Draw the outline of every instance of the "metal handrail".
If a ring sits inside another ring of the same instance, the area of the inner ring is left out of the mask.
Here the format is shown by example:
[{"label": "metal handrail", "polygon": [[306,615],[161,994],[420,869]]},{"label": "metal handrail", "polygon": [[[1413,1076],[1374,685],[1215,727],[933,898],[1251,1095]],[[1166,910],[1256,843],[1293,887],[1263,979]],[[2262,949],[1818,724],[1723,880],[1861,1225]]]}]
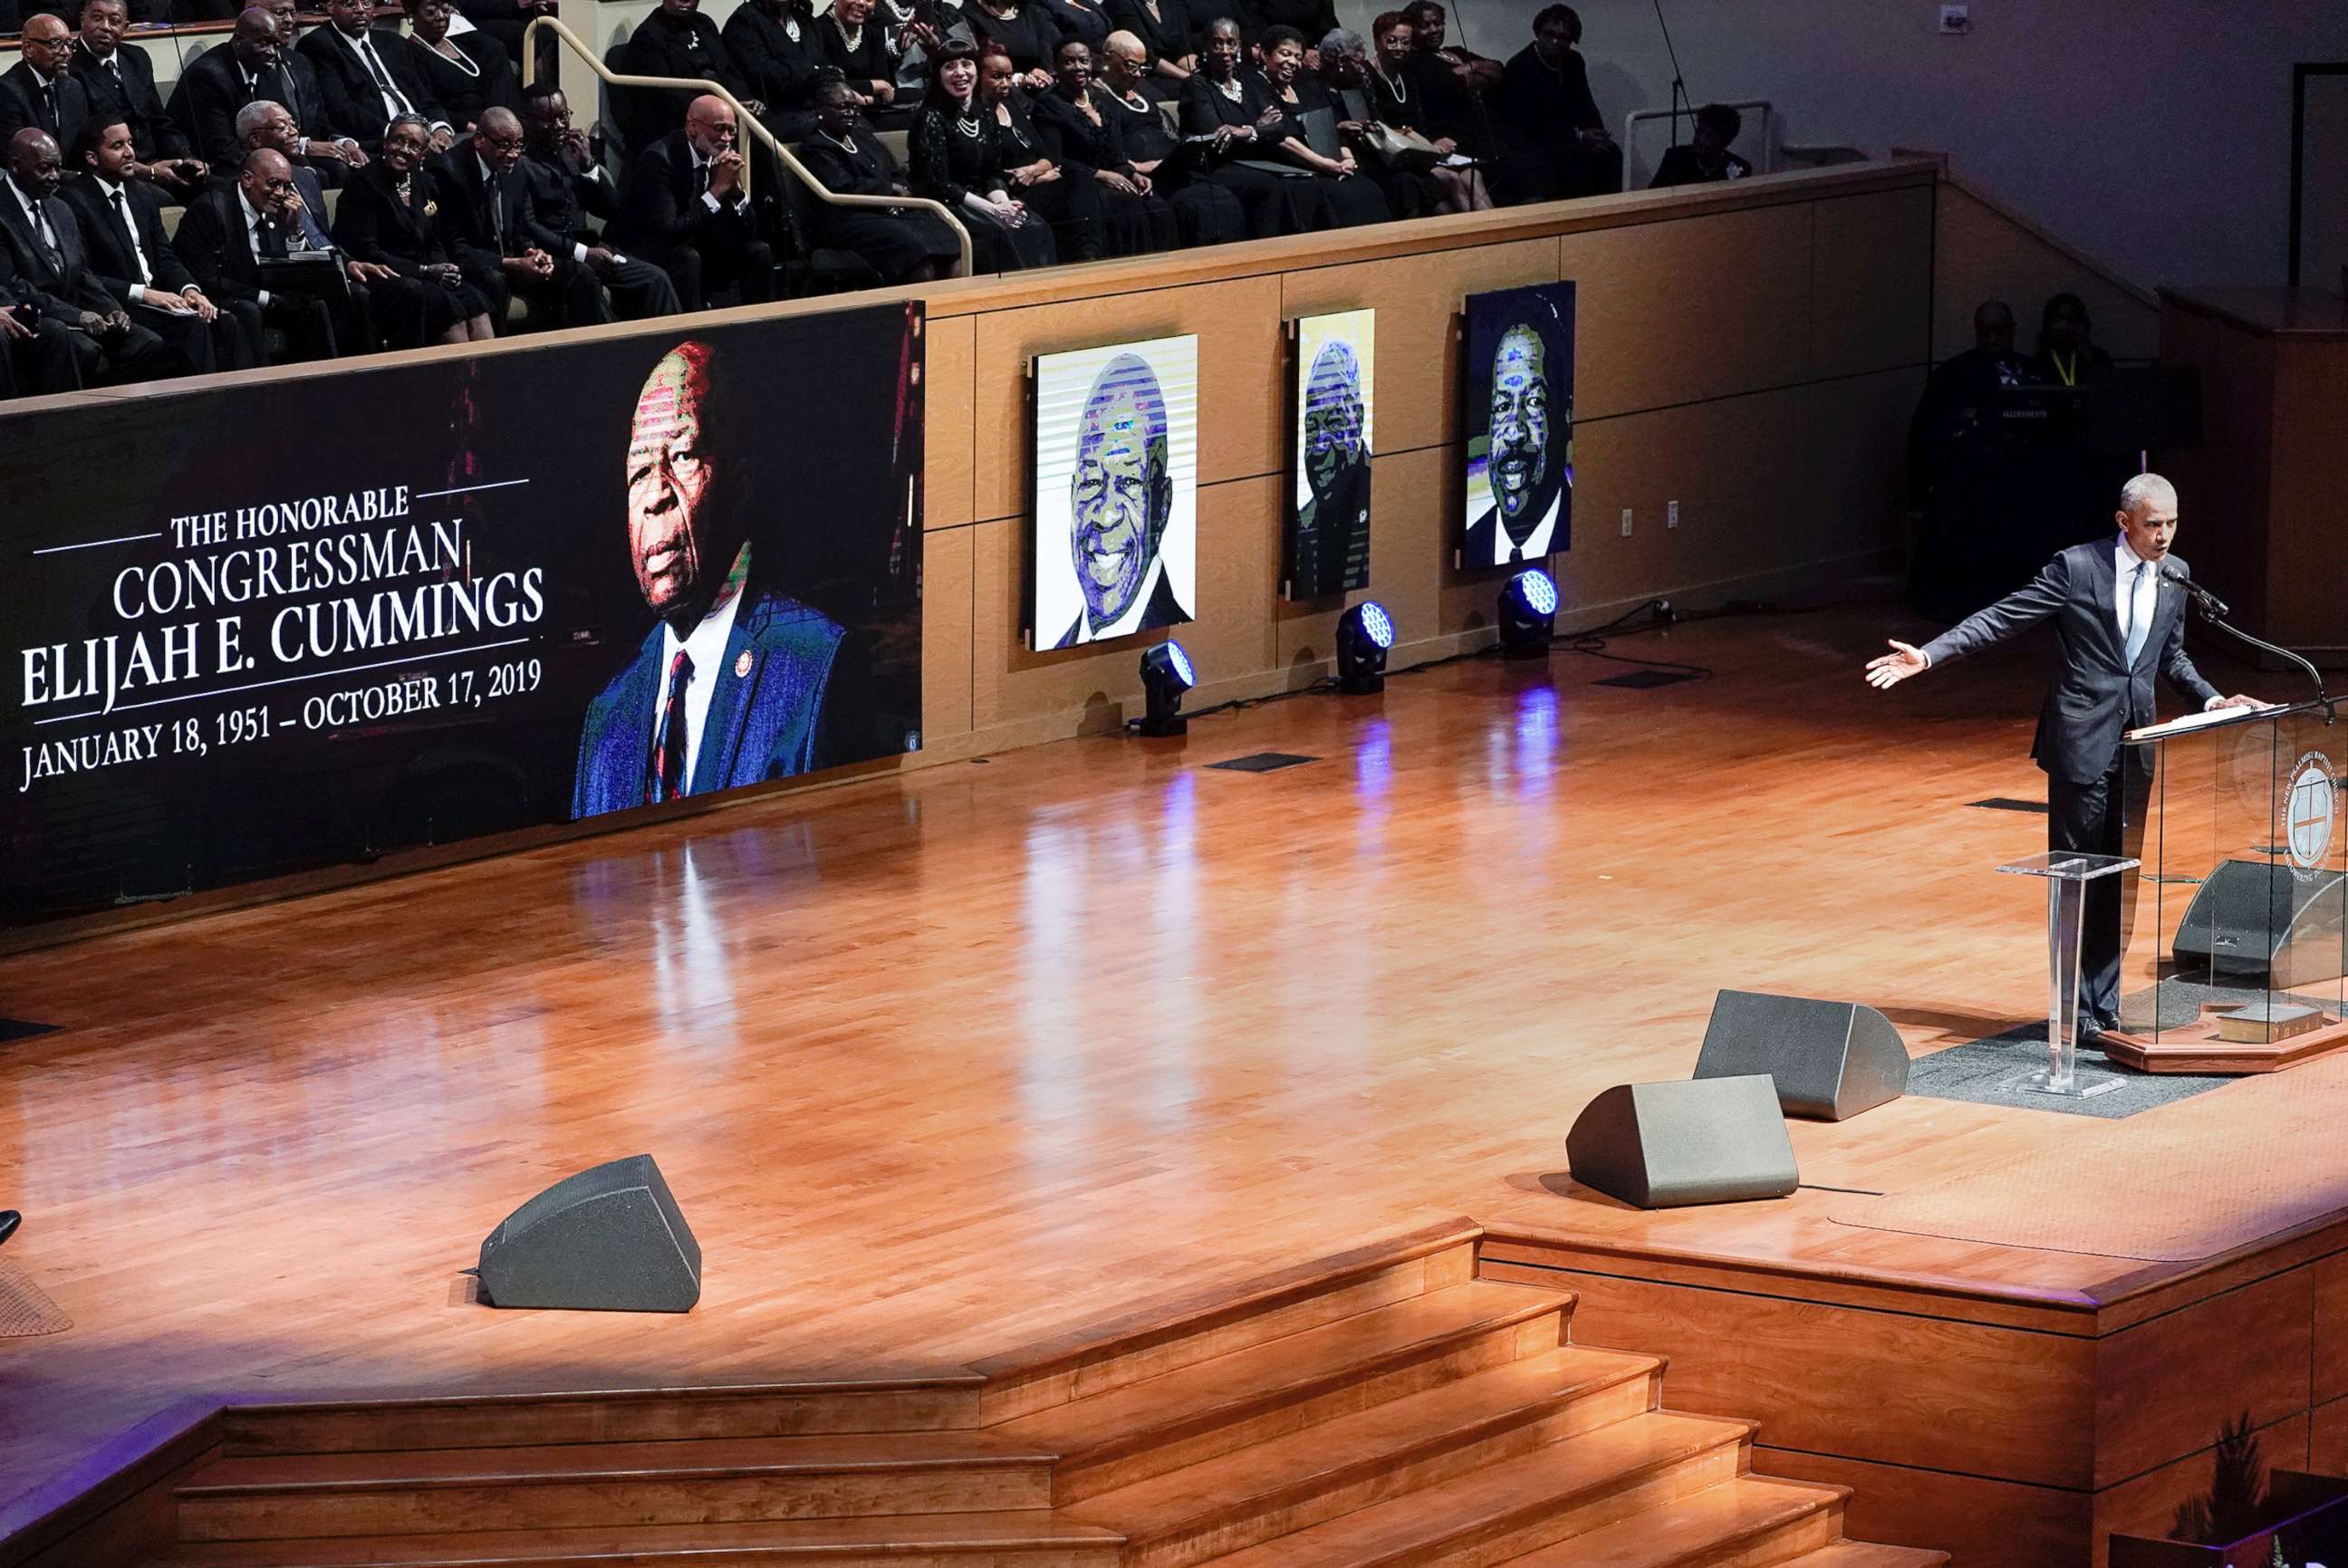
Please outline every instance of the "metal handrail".
[{"label": "metal handrail", "polygon": [[[530,22],[525,31],[523,56],[523,87],[533,86],[537,76],[536,37],[541,27],[548,28],[577,55],[608,88],[665,89],[696,88],[728,104],[736,113],[737,124],[758,136],[785,169],[821,201],[833,205],[892,209],[919,208],[932,211],[946,222],[958,240],[961,254],[960,275],[968,276],[974,272],[973,244],[967,227],[946,205],[933,200],[911,196],[879,196],[831,192],[778,138],[725,88],[712,80],[631,75],[613,72],[572,30],[555,17],[541,15]],[[747,201],[751,191],[750,160],[744,160],[741,187]]]}]

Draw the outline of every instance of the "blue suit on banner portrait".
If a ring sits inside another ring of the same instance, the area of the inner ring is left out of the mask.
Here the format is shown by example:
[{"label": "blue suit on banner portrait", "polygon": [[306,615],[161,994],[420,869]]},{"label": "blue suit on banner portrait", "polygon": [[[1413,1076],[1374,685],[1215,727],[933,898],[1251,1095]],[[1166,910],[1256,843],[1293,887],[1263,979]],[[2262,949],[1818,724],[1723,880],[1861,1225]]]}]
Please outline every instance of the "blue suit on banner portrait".
[{"label": "blue suit on banner portrait", "polygon": [[[685,794],[700,795],[810,771],[818,766],[823,703],[845,630],[819,612],[793,598],[747,584],[716,677]],[[656,622],[635,655],[590,705],[582,726],[572,810],[574,819],[644,805],[653,800],[654,741],[665,671],[664,625]]]}]

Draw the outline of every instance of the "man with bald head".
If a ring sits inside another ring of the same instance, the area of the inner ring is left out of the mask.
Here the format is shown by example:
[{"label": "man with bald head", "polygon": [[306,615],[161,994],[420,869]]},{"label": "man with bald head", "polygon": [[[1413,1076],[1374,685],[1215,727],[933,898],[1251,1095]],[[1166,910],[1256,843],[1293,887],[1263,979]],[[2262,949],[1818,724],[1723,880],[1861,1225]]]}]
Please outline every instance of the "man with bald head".
[{"label": "man with bald head", "polygon": [[752,535],[762,500],[792,492],[783,475],[760,473],[754,409],[712,344],[689,340],[668,350],[654,365],[635,398],[623,468],[628,560],[654,624],[630,660],[589,707],[582,727],[574,788],[573,818],[662,802],[805,772],[827,765],[823,711],[845,632],[838,624],[762,579]]},{"label": "man with bald head", "polygon": [[566,253],[559,255],[539,243],[533,193],[520,169],[525,141],[520,119],[509,108],[492,105],[484,109],[472,134],[461,139],[433,165],[443,197],[439,220],[443,240],[469,279],[502,304],[507,293],[520,294],[530,304],[531,325],[566,326],[599,324],[612,319],[594,274]]},{"label": "man with bald head", "polygon": [[92,119],[118,117],[130,126],[138,161],[134,177],[158,185],[178,201],[200,190],[209,170],[195,157],[182,129],[167,113],[155,82],[152,64],[143,50],[121,46],[131,18],[125,0],[84,0],[68,69],[88,95]]},{"label": "man with bald head", "polygon": [[1571,389],[1570,345],[1562,335],[1562,323],[1540,302],[1532,300],[1499,336],[1491,363],[1484,477],[1491,503],[1470,522],[1463,545],[1463,563],[1471,568],[1538,562],[1566,547],[1570,484]]},{"label": "man with bald head", "polygon": [[1065,648],[1190,620],[1167,573],[1159,548],[1172,520],[1175,489],[1171,468],[1169,412],[1156,374],[1145,359],[1128,352],[1112,357],[1096,376],[1079,416],[1076,458],[1069,478],[1069,542],[1076,578],[1085,607],[1052,647]]},{"label": "man with bald head", "polygon": [[314,131],[324,140],[324,124],[311,125],[303,117],[321,114],[314,73],[288,62],[284,29],[270,10],[255,6],[238,15],[227,43],[205,51],[188,63],[169,101],[168,110],[198,156],[225,178],[239,167],[244,155],[233,128],[238,111],[254,101],[266,100],[285,106],[304,136]]},{"label": "man with bald head", "polygon": [[72,32],[59,16],[42,12],[26,19],[22,31],[20,61],[0,76],[0,136],[10,137],[28,125],[45,131],[62,149],[71,149],[84,130],[91,108],[84,85],[71,75]]},{"label": "man with bald head", "polygon": [[283,359],[319,359],[369,351],[376,343],[367,308],[366,284],[387,274],[388,268],[340,259],[345,284],[327,294],[303,294],[272,286],[262,272],[263,259],[330,252],[316,215],[308,211],[293,166],[281,152],[261,146],[244,157],[233,184],[216,184],[190,204],[174,238],[174,249],[207,296],[272,328],[284,344]]},{"label": "man with bald head", "polygon": [[[2060,650],[2055,676],[2041,707],[2032,755],[2048,776],[2048,849],[2106,855],[2135,855],[2150,785],[2150,752],[2122,744],[2123,732],[2156,722],[2155,674],[2201,710],[2260,706],[2250,696],[2223,696],[2201,676],[2184,648],[2185,593],[2170,577],[2190,579],[2189,569],[2171,552],[2180,516],[2178,492],[2167,479],[2147,472],[2122,487],[2114,536],[2065,549],[2025,587],[1973,614],[1921,648],[1891,639],[1891,652],[1869,663],[1865,678],[1880,690],[2052,621]],[[2095,1046],[2100,1034],[2116,1027],[2121,963],[2138,876],[2130,872],[2096,879],[2087,887],[2079,966],[2082,1045]]]},{"label": "man with bald head", "polygon": [[683,128],[656,139],[629,163],[622,183],[618,211],[611,231],[615,242],[666,272],[685,311],[697,311],[726,288],[737,285],[744,304],[765,302],[776,296],[775,253],[761,233],[759,216],[747,198],[734,109],[722,98],[702,95],[690,103]]},{"label": "man with bald head", "polygon": [[65,329],[78,358],[85,385],[137,381],[214,369],[209,338],[195,335],[176,348],[131,319],[125,302],[112,294],[91,271],[77,220],[57,193],[63,176],[62,157],[53,139],[36,127],[18,129],[7,143],[7,173],[0,182],[0,242],[8,248],[17,296]]}]

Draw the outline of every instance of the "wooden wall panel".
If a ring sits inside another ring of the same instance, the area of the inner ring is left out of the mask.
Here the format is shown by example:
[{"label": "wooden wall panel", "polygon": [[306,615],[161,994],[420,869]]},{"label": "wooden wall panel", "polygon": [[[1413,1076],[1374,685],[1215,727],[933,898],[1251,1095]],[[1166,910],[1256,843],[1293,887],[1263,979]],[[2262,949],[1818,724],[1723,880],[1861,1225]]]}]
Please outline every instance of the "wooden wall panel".
[{"label": "wooden wall panel", "polygon": [[1799,382],[1807,377],[1809,354],[1811,207],[1767,208],[1571,234],[1561,239],[1560,273],[1578,284],[1576,418],[1589,419]]},{"label": "wooden wall panel", "polygon": [[[2214,1470],[2213,1450],[2203,1450],[2096,1493],[2093,1568],[2103,1568],[2108,1558],[2108,1537],[2116,1532],[2164,1539],[2173,1530],[2178,1508],[2192,1498],[2209,1493]],[[2304,1412],[2258,1429],[2260,1462],[2268,1469],[2304,1469],[2307,1461],[2310,1422]]]},{"label": "wooden wall panel", "polygon": [[1284,342],[1280,327],[1281,284],[1277,275],[1267,275],[983,314],[976,320],[976,375],[973,400],[976,516],[984,521],[1019,516],[1027,511],[1030,454],[1025,367],[1030,356],[1108,343],[1197,334],[1200,382],[1199,476],[1201,484],[1277,472],[1283,460],[1279,416]]},{"label": "wooden wall panel", "polygon": [[1879,192],[1816,204],[1812,279],[1810,375],[1820,379],[1926,363],[1930,358],[1932,272],[1932,193],[1926,189]]},{"label": "wooden wall panel", "polygon": [[1637,1346],[1670,1357],[1664,1400],[1673,1408],[1760,1420],[1764,1440],[1776,1447],[2054,1487],[2085,1488],[2093,1470],[2089,1342],[2075,1338],[1753,1295],[1713,1291],[1577,1273],[1553,1278],[1579,1295],[1570,1330],[1573,1343],[1610,1347]]},{"label": "wooden wall panel", "polygon": [[973,727],[971,652],[973,628],[973,551],[975,529],[960,528],[932,531],[923,537],[922,717],[925,740],[932,742],[967,734]]},{"label": "wooden wall panel", "polygon": [[2271,454],[2271,538],[2268,612],[2259,634],[2290,647],[2333,649],[2334,656],[2319,661],[2326,667],[2340,667],[2337,651],[2348,645],[2341,605],[2348,573],[2339,563],[2338,503],[2343,480],[2348,480],[2348,339],[2284,337],[2274,346],[2274,432]]},{"label": "wooden wall panel", "polygon": [[1952,183],[1938,185],[1933,357],[1941,360],[1972,346],[1971,318],[1977,304],[1989,298],[2003,298],[2016,312],[2021,352],[2032,352],[2044,300],[2058,291],[2078,294],[2088,306],[2097,343],[2118,359],[2150,359],[2158,351],[2158,307],[2133,290],[2119,285],[2017,222]]},{"label": "wooden wall panel", "polygon": [[2318,1404],[2348,1398],[2348,1253],[2337,1253],[2318,1261],[2310,1267],[2312,1279],[2312,1395]]},{"label": "wooden wall panel", "polygon": [[975,318],[963,317],[929,321],[925,325],[926,353],[924,399],[924,527],[934,529],[956,526],[974,520],[973,428],[970,415],[975,374]]},{"label": "wooden wall panel", "polygon": [[1807,450],[1790,526],[1795,530],[1787,556],[1812,560],[1837,558],[1857,551],[1889,550],[1904,543],[1906,432],[1928,376],[1922,366],[1911,366],[1815,384],[1808,388]]},{"label": "wooden wall panel", "polygon": [[2332,1475],[2348,1475],[2348,1398],[2320,1405],[2312,1412],[2308,1465],[2314,1472]]},{"label": "wooden wall panel", "polygon": [[[1754,1450],[1754,1470],[1766,1476],[1857,1488],[1847,1508],[1845,1535],[1856,1540],[1949,1552],[1951,1568],[2076,1568],[2088,1557],[2093,1501],[2088,1493],[1769,1448],[1765,1441]],[[1665,1404],[1673,1405],[1667,1374]]]},{"label": "wooden wall panel", "polygon": [[2309,1408],[2312,1271],[2302,1267],[2148,1321],[2096,1342],[2096,1484],[2104,1488],[2214,1445],[2223,1424],[2248,1412],[2254,1425],[2265,1425]]},{"label": "wooden wall panel", "polygon": [[[1375,449],[1385,454],[1456,439],[1459,346],[1456,325],[1467,294],[1559,280],[1559,242],[1552,238],[1491,245],[1467,252],[1440,253],[1291,272],[1282,281],[1282,318],[1369,307],[1377,311]],[[1578,348],[1577,375],[1589,363]]]}]

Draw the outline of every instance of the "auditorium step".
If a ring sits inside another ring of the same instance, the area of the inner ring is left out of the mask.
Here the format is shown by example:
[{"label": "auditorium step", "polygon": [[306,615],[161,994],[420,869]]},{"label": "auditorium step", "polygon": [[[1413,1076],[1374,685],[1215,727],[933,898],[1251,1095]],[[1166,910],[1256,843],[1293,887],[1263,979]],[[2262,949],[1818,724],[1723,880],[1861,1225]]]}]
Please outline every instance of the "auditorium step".
[{"label": "auditorium step", "polygon": [[220,1417],[220,1454],[176,1488],[177,1543],[143,1558],[150,1568],[1932,1568],[1941,1554],[1842,1541],[1843,1490],[1752,1476],[1750,1423],[1668,1411],[1660,1358],[1572,1344],[1570,1294],[1476,1278],[1477,1231],[1457,1224],[1284,1271],[1236,1291],[1137,1314],[937,1379],[719,1391],[442,1399],[238,1408]]}]

